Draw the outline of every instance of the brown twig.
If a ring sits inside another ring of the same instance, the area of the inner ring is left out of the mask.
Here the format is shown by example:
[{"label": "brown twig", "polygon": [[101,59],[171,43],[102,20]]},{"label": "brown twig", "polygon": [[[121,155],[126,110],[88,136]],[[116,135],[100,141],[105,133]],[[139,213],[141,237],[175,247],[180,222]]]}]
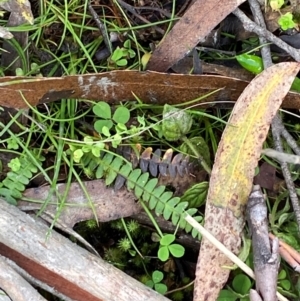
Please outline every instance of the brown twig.
[{"label": "brown twig", "polygon": [[284,50],[288,53],[298,62],[300,61],[300,50],[292,47],[274,35],[266,29],[258,25],[247,17],[241,10],[237,8],[237,9],[233,11],[233,14],[243,23],[243,27],[248,31],[256,33],[259,37],[264,37],[269,41],[273,43]]},{"label": "brown twig", "polygon": [[[281,256],[295,271],[299,273],[300,271],[300,253],[298,252],[293,248],[291,246],[280,240],[279,241],[279,252]],[[277,238],[276,237],[276,236],[271,233],[269,233],[269,236],[272,240]]]},{"label": "brown twig", "polygon": [[88,3],[88,8],[102,35],[104,43],[107,49],[108,49],[111,55],[112,51],[112,47],[108,34],[107,29],[103,23],[101,21],[98,15],[94,9],[91,4],[91,1],[89,0]]},{"label": "brown twig", "polygon": [[286,140],[288,144],[297,155],[300,156],[300,147],[299,147],[297,142],[296,141],[290,134],[286,129],[282,122],[281,118],[279,118],[277,125],[281,132],[281,136]]},{"label": "brown twig", "polygon": [[[142,21],[147,24],[151,24],[151,22],[146,19],[139,14],[135,11],[135,7],[132,6],[122,0],[117,0],[117,1],[121,6],[127,10],[136,17]],[[163,35],[164,35],[165,31],[157,26],[154,26],[155,30],[159,33]]]},{"label": "brown twig", "polygon": [[276,300],[277,279],[279,263],[278,244],[278,240],[273,240],[273,244],[271,245],[268,233],[267,209],[264,197],[259,185],[255,185],[249,197],[247,208],[247,219],[249,227],[251,231],[254,267],[257,294],[264,298],[262,300]]},{"label": "brown twig", "polygon": [[[281,162],[281,167],[282,171],[289,193],[289,194],[295,215],[298,226],[299,230],[300,228],[300,209],[299,202],[296,190],[291,174],[289,170],[288,165],[286,162]],[[280,128],[281,130],[280,116],[276,115],[273,120],[272,125],[272,132],[274,144],[276,150],[282,153],[284,152],[281,139],[281,133]]]},{"label": "brown twig", "polygon": [[149,6],[141,6],[139,7],[134,7],[135,10],[147,10],[160,12],[160,13],[169,18],[173,17],[172,16],[172,14],[168,12],[163,9]]},{"label": "brown twig", "polygon": [[[235,10],[234,13],[242,22],[245,29],[254,32],[258,34],[260,38],[260,42],[264,45],[268,40],[272,42],[281,48],[287,51],[296,61],[300,61],[300,51],[288,45],[284,42],[276,37],[266,29],[266,27],[260,7],[257,0],[249,0],[250,7],[253,15],[259,24],[258,25],[251,21],[243,12],[238,9]],[[298,225],[299,230],[300,228],[300,209],[298,197],[296,191],[288,165],[286,162],[281,162],[281,167],[282,171],[289,193]],[[278,113],[274,118],[272,124],[272,132],[275,148],[278,152],[283,152],[283,148],[281,139],[281,135],[283,131],[284,126]],[[262,46],[262,57],[265,69],[269,67],[273,64],[272,61],[269,46]],[[286,132],[288,131],[284,131],[286,137],[287,137]],[[292,146],[295,146],[294,142]]]}]

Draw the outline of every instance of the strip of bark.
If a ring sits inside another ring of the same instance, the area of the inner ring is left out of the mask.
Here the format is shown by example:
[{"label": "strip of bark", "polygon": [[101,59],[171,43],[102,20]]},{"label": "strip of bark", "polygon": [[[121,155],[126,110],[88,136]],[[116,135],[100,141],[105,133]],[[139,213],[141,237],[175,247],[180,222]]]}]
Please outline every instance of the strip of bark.
[{"label": "strip of bark", "polygon": [[45,283],[65,295],[78,301],[112,301],[116,300],[120,301],[124,300],[140,301],[153,300],[162,301],[168,299],[140,283],[104,261],[100,258],[93,255],[52,230],[51,235],[45,237],[49,230],[45,224],[36,219],[34,219],[17,208],[8,204],[1,198],[0,203],[1,216],[0,223],[0,254],[12,260],[33,277]]}]

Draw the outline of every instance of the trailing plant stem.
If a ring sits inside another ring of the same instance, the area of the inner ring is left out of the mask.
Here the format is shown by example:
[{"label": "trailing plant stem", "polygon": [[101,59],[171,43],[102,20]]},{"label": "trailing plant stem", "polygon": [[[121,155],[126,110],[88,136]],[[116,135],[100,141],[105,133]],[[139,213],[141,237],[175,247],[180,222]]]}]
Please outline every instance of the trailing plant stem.
[{"label": "trailing plant stem", "polygon": [[140,203],[146,213],[154,226],[155,227],[158,234],[162,237],[163,237],[163,234],[158,225],[152,214],[142,199],[140,199]]}]

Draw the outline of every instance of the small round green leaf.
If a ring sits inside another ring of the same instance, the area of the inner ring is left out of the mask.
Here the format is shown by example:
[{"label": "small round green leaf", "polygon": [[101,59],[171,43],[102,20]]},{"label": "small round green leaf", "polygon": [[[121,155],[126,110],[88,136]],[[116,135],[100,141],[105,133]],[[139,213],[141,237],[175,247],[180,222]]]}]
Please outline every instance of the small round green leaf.
[{"label": "small round green leaf", "polygon": [[278,275],[278,280],[282,280],[286,278],[286,274],[287,275],[285,270],[281,270]]},{"label": "small round green leaf", "polygon": [[127,129],[126,125],[122,123],[118,123],[115,128],[115,130],[119,133],[121,133],[127,131]]},{"label": "small round green leaf", "polygon": [[233,289],[238,293],[244,295],[248,293],[251,287],[252,286],[251,281],[248,276],[247,276],[243,274],[239,274],[234,277],[232,284]]},{"label": "small round green leaf", "polygon": [[164,246],[168,246],[169,245],[173,242],[175,241],[175,235],[173,234],[167,234],[163,236],[160,241],[160,245]]},{"label": "small round green leaf", "polygon": [[155,270],[157,271],[154,271],[152,275],[152,279],[154,283],[158,283],[162,281],[164,277],[163,273],[161,271]]},{"label": "small round green leaf", "polygon": [[111,60],[115,62],[116,62],[122,58],[123,56],[123,50],[119,47],[117,47],[114,51],[111,57]]},{"label": "small round green leaf", "polygon": [[235,301],[239,298],[238,297],[235,293],[228,290],[221,290],[218,298],[217,301]]},{"label": "small round green leaf", "polygon": [[123,45],[124,45],[125,48],[130,49],[131,49],[131,42],[129,39],[125,41]]},{"label": "small round green leaf", "polygon": [[167,246],[162,246],[164,247],[159,248],[158,253],[158,258],[162,261],[164,262],[168,260],[169,258],[169,250]]},{"label": "small round green leaf", "polygon": [[154,288],[156,292],[157,292],[161,294],[165,294],[167,291],[167,287],[166,285],[162,283],[157,283],[159,284],[155,284]]},{"label": "small round green leaf", "polygon": [[185,251],[184,247],[178,244],[172,244],[168,246],[170,252],[174,257],[179,258],[183,256],[185,252]]},{"label": "small round green leaf", "polygon": [[109,129],[112,128],[113,124],[114,123],[110,120],[98,120],[94,123],[94,127],[95,129],[98,133],[103,133],[103,128],[105,127]]},{"label": "small round green leaf", "polygon": [[80,160],[84,153],[83,152],[81,149],[78,149],[74,151],[73,156],[75,162],[78,163],[80,162]]},{"label": "small round green leaf", "polygon": [[111,109],[109,105],[105,102],[98,102],[98,103],[94,105],[93,110],[94,114],[104,119],[110,119],[111,117]]},{"label": "small round green leaf", "polygon": [[135,51],[131,49],[129,49],[128,52],[128,54],[130,58],[134,58],[136,55]]},{"label": "small round green leaf", "polygon": [[114,113],[113,118],[113,120],[117,123],[119,123],[124,124],[128,122],[130,118],[130,112],[126,107],[122,106],[119,106]]},{"label": "small round green leaf", "polygon": [[91,151],[92,149],[92,154],[96,157],[100,157],[100,155],[101,149],[97,147],[93,146],[95,147],[92,147]]},{"label": "small round green leaf", "polygon": [[127,65],[128,63],[129,62],[125,59],[121,59],[116,62],[117,66],[123,67]]},{"label": "small round green leaf", "polygon": [[111,135],[108,127],[107,126],[103,126],[102,131],[103,135],[107,136],[105,137],[110,137]]},{"label": "small round green leaf", "polygon": [[280,280],[279,283],[282,288],[287,291],[289,291],[291,288],[291,282],[289,280],[285,279],[284,280]]},{"label": "small round green leaf", "polygon": [[152,280],[148,280],[145,284],[147,286],[151,288],[155,287],[154,286],[154,284]]}]

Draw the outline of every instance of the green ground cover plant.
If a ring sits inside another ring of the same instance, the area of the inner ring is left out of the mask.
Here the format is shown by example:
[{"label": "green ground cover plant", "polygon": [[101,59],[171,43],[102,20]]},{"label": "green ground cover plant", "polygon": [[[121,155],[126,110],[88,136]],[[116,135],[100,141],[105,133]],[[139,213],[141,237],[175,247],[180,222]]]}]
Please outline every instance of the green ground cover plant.
[{"label": "green ground cover plant", "polygon": [[[179,293],[170,295],[174,300],[187,300],[191,295],[192,280],[188,277],[179,277],[175,269],[166,269],[167,264],[174,264],[175,259],[186,259],[185,255],[193,252],[176,242],[179,227],[199,238],[199,233],[183,220],[185,212],[195,216],[199,223],[203,221],[203,208],[208,188],[207,180],[193,186],[180,197],[174,196],[171,188],[158,184],[158,179],[150,177],[149,173],[143,173],[120,155],[115,153],[119,146],[128,145],[135,149],[137,142],[144,148],[148,146],[166,149],[170,147],[177,153],[188,154],[209,174],[215,153],[229,114],[227,109],[212,108],[205,111],[194,107],[187,103],[177,107],[144,104],[142,98],[134,100],[111,106],[102,101],[95,103],[88,100],[75,100],[65,99],[36,108],[30,108],[29,112],[20,110],[7,124],[0,122],[1,152],[4,157],[9,155],[12,159],[2,159],[0,195],[12,204],[16,204],[26,187],[47,184],[51,187],[46,205],[53,193],[58,199],[58,211],[51,228],[66,204],[67,188],[63,195],[57,193],[56,184],[63,182],[69,187],[73,181],[77,181],[85,192],[92,209],[93,204],[84,186],[83,180],[103,178],[107,186],[113,186],[119,174],[126,179],[126,188],[133,190],[153,224],[151,230],[142,227],[135,221],[123,220],[106,225],[99,225],[96,215],[94,221],[88,221],[78,226],[83,236],[88,237],[104,229],[100,235],[109,232],[115,241],[114,246],[103,247],[103,256],[107,261],[124,270],[133,266],[137,269],[135,277],[162,294],[179,288]],[[29,32],[30,70],[27,70],[24,54],[17,42],[12,42],[20,55],[23,67],[17,73],[30,76],[56,76],[93,73],[124,69],[144,70],[145,62],[151,52],[151,40],[144,42],[154,26],[165,27],[165,34],[169,31],[175,20],[176,1],[172,1],[170,17],[140,25],[135,24],[127,17],[127,13],[117,1],[112,1],[119,14],[114,13],[108,4],[97,9],[109,37],[118,34],[119,44],[104,58],[97,60],[97,54],[106,46],[88,9],[88,2],[80,0],[66,1],[41,1],[33,10],[35,17],[34,24],[8,28],[12,33],[19,31]],[[299,250],[296,227],[285,188],[281,188],[276,196],[268,198],[270,214],[270,230]],[[248,300],[249,289],[253,286],[253,281],[237,270],[218,300]],[[299,281],[288,266],[282,265],[278,279],[278,288],[285,295],[296,300],[299,296]],[[235,57],[246,69],[256,74],[262,71],[260,57],[251,54],[243,54]],[[176,230],[172,233],[164,233],[155,220],[155,215],[160,215],[171,221]],[[291,131],[298,135],[297,123],[293,116],[286,120]],[[292,18],[278,20],[283,29],[293,27]],[[299,181],[299,169],[293,171],[294,181]],[[280,174],[278,163],[269,160]],[[1,76],[10,68],[1,66]],[[252,251],[248,251],[245,260],[250,261]],[[28,118],[26,123],[20,122],[19,117]],[[18,132],[10,130],[12,125],[17,126]],[[6,25],[7,20],[1,19],[0,25]],[[206,53],[200,53],[199,57],[205,57]],[[224,56],[219,59],[229,59]],[[298,91],[296,82],[294,88]]]}]

